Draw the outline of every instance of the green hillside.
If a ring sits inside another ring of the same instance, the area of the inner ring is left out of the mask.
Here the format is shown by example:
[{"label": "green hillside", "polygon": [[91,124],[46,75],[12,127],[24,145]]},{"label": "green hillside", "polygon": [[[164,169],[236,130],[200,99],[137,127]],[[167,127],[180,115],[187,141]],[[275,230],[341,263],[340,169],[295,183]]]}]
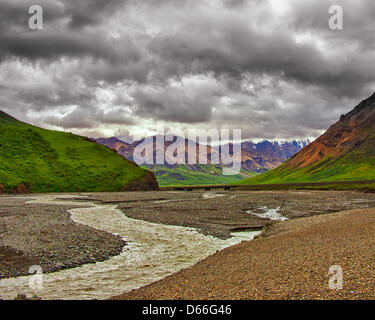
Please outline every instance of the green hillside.
[{"label": "green hillside", "polygon": [[223,166],[217,165],[199,165],[195,166],[200,170],[194,171],[190,170],[184,165],[178,165],[173,168],[168,168],[165,166],[155,166],[151,169],[154,173],[160,186],[182,186],[205,185],[232,184],[257,174],[253,172],[244,171],[237,175],[226,176],[222,175]]},{"label": "green hillside", "polygon": [[68,133],[52,131],[32,126],[16,120],[0,112],[0,183],[9,193],[22,183],[27,187],[28,191],[37,192],[106,191],[119,191],[131,182],[140,181],[147,175],[147,171],[126,160],[111,150],[90,141],[86,138]]}]

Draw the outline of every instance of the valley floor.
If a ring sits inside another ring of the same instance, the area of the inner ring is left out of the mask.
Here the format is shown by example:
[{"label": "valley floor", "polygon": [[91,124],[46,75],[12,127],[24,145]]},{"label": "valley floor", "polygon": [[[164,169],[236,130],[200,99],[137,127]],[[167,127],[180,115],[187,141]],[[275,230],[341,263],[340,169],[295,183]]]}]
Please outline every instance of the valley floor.
[{"label": "valley floor", "polygon": [[[375,284],[373,255],[371,251],[375,243],[375,208],[375,194],[350,191],[222,191],[211,192],[201,191],[183,192],[175,191],[154,192],[98,193],[62,195],[66,198],[55,205],[28,202],[31,198],[40,196],[0,196],[0,277],[4,278],[27,274],[29,265],[41,264],[45,272],[52,272],[93,262],[107,260],[121,253],[126,241],[126,232],[121,238],[110,233],[98,230],[72,221],[67,209],[87,206],[87,200],[105,206],[114,205],[128,217],[163,225],[193,227],[202,233],[216,238],[227,239],[236,231],[265,229],[262,238],[225,249],[189,268],[158,282],[120,296],[121,299],[248,299],[371,298],[371,289]],[[328,267],[339,264],[344,271],[344,291],[333,291],[328,288]],[[265,218],[270,211],[274,213],[273,217],[291,220],[281,222]],[[154,264],[149,260],[147,268]]]}]

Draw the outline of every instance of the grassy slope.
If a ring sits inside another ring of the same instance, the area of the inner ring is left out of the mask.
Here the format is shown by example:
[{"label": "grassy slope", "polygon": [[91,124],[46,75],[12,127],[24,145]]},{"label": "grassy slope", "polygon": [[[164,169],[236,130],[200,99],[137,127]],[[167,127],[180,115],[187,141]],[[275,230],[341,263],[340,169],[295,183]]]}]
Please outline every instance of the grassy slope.
[{"label": "grassy slope", "polygon": [[141,178],[145,175],[145,171],[119,156],[112,151],[103,146],[90,142],[85,138],[68,133],[52,131],[39,128],[14,120],[5,118],[0,115],[0,183],[8,190],[14,188],[20,183],[32,185],[32,192],[51,192],[86,191],[118,191],[132,181]]},{"label": "grassy slope", "polygon": [[[220,166],[210,165],[199,165],[204,172],[198,172],[187,169],[184,165],[180,165],[173,169],[169,169],[163,166],[157,167],[159,166],[154,167],[152,171],[155,173],[159,171],[169,171],[161,175],[156,175],[156,177],[160,186],[181,186],[204,185],[231,184],[242,180],[250,176],[255,175],[255,173],[247,172],[238,175],[230,176],[222,176],[222,169]],[[185,180],[179,180],[170,174],[178,174],[183,176]],[[213,171],[216,174],[212,174]]]},{"label": "grassy slope", "polygon": [[340,181],[348,181],[371,180],[375,180],[375,134],[371,134],[361,146],[352,151],[337,158],[333,158],[328,155],[320,161],[302,169],[289,169],[287,166],[289,161],[278,168],[253,178],[242,181],[239,184],[269,184],[288,183],[317,182]]}]

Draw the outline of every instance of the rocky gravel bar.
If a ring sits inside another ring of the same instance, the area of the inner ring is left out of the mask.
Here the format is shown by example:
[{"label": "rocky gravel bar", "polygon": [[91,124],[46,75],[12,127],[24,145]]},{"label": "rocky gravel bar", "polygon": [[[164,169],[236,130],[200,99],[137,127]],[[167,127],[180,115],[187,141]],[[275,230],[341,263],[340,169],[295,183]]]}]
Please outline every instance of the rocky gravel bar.
[{"label": "rocky gravel bar", "polygon": [[29,274],[29,268],[34,265],[40,265],[45,273],[61,270],[99,261],[103,261],[120,254],[126,244],[120,237],[76,223],[72,221],[68,210],[74,208],[73,206],[26,204],[27,199],[20,197],[10,197],[0,196],[0,278],[14,277]]}]

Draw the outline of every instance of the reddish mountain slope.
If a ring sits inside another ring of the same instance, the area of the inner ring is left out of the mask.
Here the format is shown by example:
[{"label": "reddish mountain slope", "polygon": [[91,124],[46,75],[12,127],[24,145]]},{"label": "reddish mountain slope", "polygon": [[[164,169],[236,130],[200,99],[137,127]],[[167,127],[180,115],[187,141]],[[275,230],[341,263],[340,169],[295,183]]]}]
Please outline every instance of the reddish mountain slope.
[{"label": "reddish mountain slope", "polygon": [[330,127],[325,134],[320,137],[278,168],[249,180],[244,181],[245,184],[262,183],[316,182],[322,181],[367,180],[375,179],[375,93],[372,96],[362,102],[349,113],[340,117],[339,121]]},{"label": "reddish mountain slope", "polygon": [[304,168],[315,162],[319,161],[326,157],[334,158],[347,153],[363,144],[374,132],[375,126],[375,94],[363,101],[353,110],[348,114],[341,116],[340,120],[329,128],[327,132],[301,151],[286,164],[285,168]]}]

